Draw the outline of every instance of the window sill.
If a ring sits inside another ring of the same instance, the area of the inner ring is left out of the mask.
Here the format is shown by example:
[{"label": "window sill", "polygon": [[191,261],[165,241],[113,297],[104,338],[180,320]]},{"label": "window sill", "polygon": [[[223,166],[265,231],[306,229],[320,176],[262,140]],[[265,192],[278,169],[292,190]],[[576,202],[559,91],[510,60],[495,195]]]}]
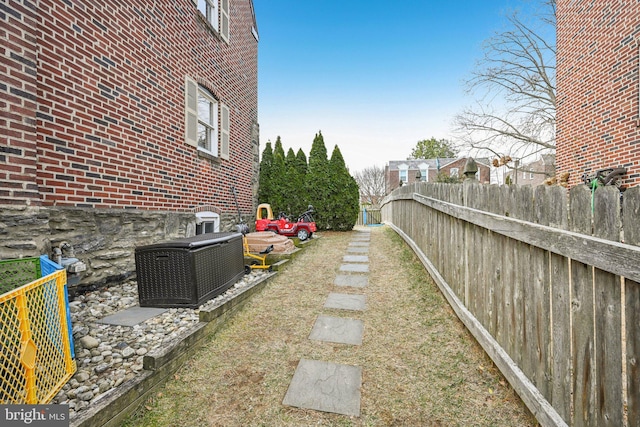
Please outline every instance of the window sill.
[{"label": "window sill", "polygon": [[198,147],[198,156],[215,162],[219,162],[220,158],[210,151],[202,148],[203,147]]},{"label": "window sill", "polygon": [[198,15],[198,19],[214,37],[220,41],[224,42],[228,44],[223,38],[221,35],[198,9],[197,13]]}]

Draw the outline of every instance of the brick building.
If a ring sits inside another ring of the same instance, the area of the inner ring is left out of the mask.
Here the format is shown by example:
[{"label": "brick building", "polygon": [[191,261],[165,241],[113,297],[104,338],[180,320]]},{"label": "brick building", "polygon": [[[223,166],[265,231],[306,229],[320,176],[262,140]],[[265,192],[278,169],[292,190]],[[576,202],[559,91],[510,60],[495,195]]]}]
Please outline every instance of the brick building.
[{"label": "brick building", "polygon": [[[100,244],[118,233],[130,241],[121,257],[128,259],[126,269],[131,270],[131,249],[135,244],[207,231],[229,229],[238,218],[231,187],[236,187],[239,206],[246,217],[253,215],[258,174],[257,71],[258,34],[252,0],[170,0],[121,2],[114,0],[93,1],[19,0],[7,2],[0,12],[3,60],[0,66],[0,121],[3,130],[0,139],[0,202],[2,206],[0,258],[12,258],[45,253],[63,239],[71,242],[78,256],[94,263],[90,276],[101,268],[112,268],[105,276],[119,275],[113,262],[115,242]],[[25,222],[38,225],[23,229]]]},{"label": "brick building", "polygon": [[539,185],[544,184],[545,180],[554,176],[555,174],[555,154],[545,154],[540,156],[540,158],[532,162],[526,163],[518,166],[517,170],[511,169],[505,175],[504,180],[512,184],[536,186]]},{"label": "brick building", "polygon": [[640,89],[639,70],[640,4],[634,0],[623,0],[618,2],[557,0],[557,175],[568,172],[570,186],[580,182],[584,173],[591,174],[600,169],[614,167],[625,167],[628,171],[623,183],[626,187],[640,185]]},{"label": "brick building", "polygon": [[[409,184],[420,181],[425,182],[437,182],[439,173],[447,177],[454,177],[463,178],[462,174],[467,160],[467,158],[441,158],[439,159],[425,159],[395,160],[389,161],[385,168],[385,189],[387,194],[400,186],[402,180],[402,185]],[[490,183],[490,167],[487,159],[475,159],[477,163],[478,169],[477,178],[480,183]]]}]

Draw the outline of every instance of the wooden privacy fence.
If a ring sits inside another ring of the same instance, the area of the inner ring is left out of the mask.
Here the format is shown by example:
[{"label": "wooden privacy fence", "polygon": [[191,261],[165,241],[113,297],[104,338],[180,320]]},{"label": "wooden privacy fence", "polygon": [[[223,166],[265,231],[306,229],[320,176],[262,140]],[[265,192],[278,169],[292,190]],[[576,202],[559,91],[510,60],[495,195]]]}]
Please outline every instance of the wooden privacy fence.
[{"label": "wooden privacy fence", "polygon": [[542,425],[599,426],[640,426],[640,255],[640,187],[627,189],[621,206],[620,192],[612,187],[598,188],[594,194],[585,186],[578,186],[568,191],[562,187],[494,186],[467,182],[461,185],[420,183],[399,188],[387,197],[382,204],[382,219],[402,235],[418,255],[460,318],[491,357]]}]

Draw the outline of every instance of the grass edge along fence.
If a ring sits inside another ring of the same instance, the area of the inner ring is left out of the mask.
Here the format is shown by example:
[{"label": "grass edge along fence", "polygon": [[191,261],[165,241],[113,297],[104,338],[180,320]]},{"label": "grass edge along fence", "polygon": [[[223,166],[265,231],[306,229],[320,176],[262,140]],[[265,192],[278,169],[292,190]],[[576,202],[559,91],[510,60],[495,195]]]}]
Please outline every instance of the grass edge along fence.
[{"label": "grass edge along fence", "polygon": [[66,271],[45,256],[37,257],[0,261],[0,287],[4,292],[0,297],[0,404],[48,404],[76,371],[66,284]]},{"label": "grass edge along fence", "polygon": [[619,191],[612,187],[597,188],[594,193],[583,185],[574,188],[482,185],[468,182],[463,184],[420,183],[398,188],[382,202],[383,221],[398,231],[416,252],[460,318],[491,357],[542,425],[597,426],[637,426],[640,421],[640,246],[640,186],[628,189],[621,200]]}]

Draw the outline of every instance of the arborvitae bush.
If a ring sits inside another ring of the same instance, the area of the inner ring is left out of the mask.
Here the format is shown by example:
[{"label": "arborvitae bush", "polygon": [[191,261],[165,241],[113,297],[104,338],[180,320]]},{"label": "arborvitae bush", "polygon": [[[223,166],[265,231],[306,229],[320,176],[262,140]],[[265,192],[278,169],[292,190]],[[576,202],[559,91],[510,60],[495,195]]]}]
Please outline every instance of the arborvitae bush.
[{"label": "arborvitae bush", "polygon": [[329,198],[327,209],[331,216],[330,223],[330,228],[334,230],[341,231],[351,230],[356,223],[359,211],[359,188],[354,178],[350,175],[338,146],[336,145],[333,151],[329,164],[329,171],[331,178],[331,182]]},{"label": "arborvitae bush", "polygon": [[287,210],[293,217],[297,216],[306,210],[307,204],[309,203],[306,191],[304,190],[304,186],[306,170],[306,156],[304,160],[304,168],[299,168],[298,159],[292,148],[289,148],[285,161],[285,166],[286,170],[285,175],[285,185],[287,197],[286,199]]},{"label": "arborvitae bush", "polygon": [[322,134],[318,132],[314,138],[308,161],[301,148],[295,156],[290,148],[285,156],[280,137],[276,141],[275,146],[272,151],[271,143],[267,142],[260,165],[259,196],[259,203],[270,203],[275,216],[280,212],[289,213],[294,221],[300,213],[306,210],[309,204],[313,205],[315,211],[313,215],[319,230],[351,230],[357,220],[359,208],[359,189],[355,180],[349,173],[339,149],[336,145],[329,161]]},{"label": "arborvitae bush", "polygon": [[260,164],[259,186],[258,191],[258,203],[270,203],[272,185],[271,180],[273,157],[271,142],[267,142],[265,146]]},{"label": "arborvitae bush", "polygon": [[271,196],[270,203],[275,216],[280,212],[286,212],[287,208],[287,203],[286,178],[285,155],[280,138],[278,135],[273,152],[273,160],[271,174]]},{"label": "arborvitae bush", "polygon": [[330,225],[329,221],[331,214],[327,209],[329,208],[329,195],[331,184],[331,177],[329,171],[329,165],[327,153],[322,134],[319,132],[314,138],[309,157],[308,171],[306,177],[306,190],[310,197],[311,203],[315,209],[315,220],[319,230],[329,229]]}]

